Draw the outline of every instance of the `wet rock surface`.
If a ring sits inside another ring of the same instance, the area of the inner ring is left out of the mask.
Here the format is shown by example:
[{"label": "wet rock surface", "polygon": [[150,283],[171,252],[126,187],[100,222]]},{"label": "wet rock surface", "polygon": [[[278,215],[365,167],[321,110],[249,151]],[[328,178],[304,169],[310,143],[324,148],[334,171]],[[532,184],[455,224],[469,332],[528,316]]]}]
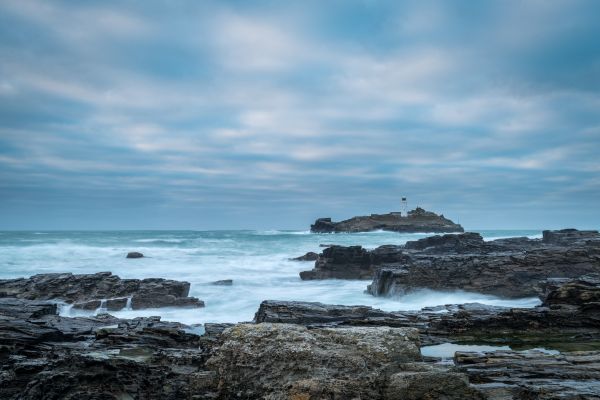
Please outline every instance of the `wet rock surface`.
[{"label": "wet rock surface", "polygon": [[58,300],[73,304],[77,308],[91,310],[99,308],[104,302],[108,310],[119,310],[126,307],[130,298],[131,309],[137,309],[167,307],[203,307],[205,303],[194,297],[188,297],[190,284],[186,282],[156,278],[142,279],[122,279],[108,272],[76,275],[68,273],[41,274],[26,278],[0,280],[0,297],[11,297],[32,300]]},{"label": "wet rock surface", "polygon": [[91,318],[67,318],[56,315],[56,304],[13,298],[0,298],[0,399],[171,399],[192,398],[197,395],[201,398],[215,398],[214,383],[211,378],[215,374],[203,368],[213,342],[187,332],[188,327],[179,323],[161,322],[159,317],[139,318],[125,321],[106,314]]},{"label": "wet rock surface", "polygon": [[[318,303],[268,300],[261,303],[253,323],[231,324],[205,324],[203,336],[200,327],[162,321],[157,317],[122,319],[104,313],[90,318],[68,318],[57,315],[56,298],[86,309],[138,308],[175,302],[169,297],[188,299],[189,283],[159,279],[127,280],[105,273],[86,275],[58,274],[37,275],[29,279],[0,280],[0,399],[293,399],[399,399],[480,399],[503,400],[538,399],[600,399],[600,275],[598,271],[598,233],[593,231],[545,231],[542,239],[512,238],[484,242],[478,234],[444,235],[410,242],[405,246],[385,246],[369,251],[359,247],[330,246],[322,251],[311,279],[326,277],[365,277],[387,270],[408,275],[410,279],[391,276],[388,292],[424,287],[484,290],[512,294],[525,292],[539,296],[541,305],[531,308],[509,308],[472,304],[448,305],[413,311],[386,312],[366,306],[343,306]],[[420,346],[439,344],[475,344],[500,345],[528,351],[456,352],[451,362],[434,356],[421,357]],[[531,349],[537,347],[554,348],[553,355]],[[464,279],[451,274],[467,274]]]},{"label": "wet rock surface", "polygon": [[369,216],[359,216],[338,222],[334,222],[329,218],[319,218],[311,226],[311,232],[322,233],[349,232],[365,232],[379,230],[402,232],[411,233],[422,232],[426,233],[433,232],[439,233],[446,232],[463,232],[464,230],[460,225],[442,216],[418,207],[415,210],[409,211],[407,216],[402,216],[401,213],[395,212],[384,214],[372,214]]},{"label": "wet rock surface", "polygon": [[304,271],[299,274],[302,280],[323,279],[372,279],[374,272],[378,268],[389,263],[405,262],[409,260],[408,256],[404,254],[400,246],[389,245],[381,246],[376,249],[369,251],[359,246],[343,246],[333,245],[324,249],[315,263],[315,268],[310,271]]},{"label": "wet rock surface", "polygon": [[226,279],[224,280],[220,280],[212,282],[213,285],[220,286],[232,286],[233,284],[233,280],[231,279]]},{"label": "wet rock surface", "polygon": [[508,308],[469,304],[432,307],[418,311],[386,312],[365,306],[340,306],[300,302],[264,301],[255,315],[255,323],[235,324],[206,324],[204,336],[195,335],[193,327],[162,321],[157,317],[121,319],[105,314],[90,318],[67,318],[56,315],[57,304],[36,300],[0,297],[0,399],[73,399],[90,398],[113,399],[336,399],[355,398],[381,400],[398,399],[595,399],[599,394],[600,351],[570,351],[555,355],[536,352],[501,351],[482,353],[456,352],[453,364],[435,364],[421,358],[420,345],[452,342],[489,343],[503,344],[520,340],[533,346],[540,341],[547,343],[554,338],[563,342],[600,342],[599,276],[591,275],[569,280],[549,280],[543,284],[542,306],[532,308]]},{"label": "wet rock surface", "polygon": [[138,252],[129,252],[126,256],[126,258],[142,258],[145,256],[142,253]]},{"label": "wet rock surface", "polygon": [[507,351],[496,351],[483,353],[463,352],[456,352],[454,360],[460,371],[468,375],[471,384],[485,395],[489,400],[520,399],[600,399],[600,351],[584,352],[568,352],[557,355],[551,355],[536,351],[521,352]]},{"label": "wet rock surface", "polygon": [[403,246],[382,246],[373,250],[367,250],[359,246],[331,246],[322,251],[312,270],[300,272],[300,277],[305,280],[316,279],[373,279],[367,291],[376,296],[401,295],[419,288],[442,290],[462,290],[511,298],[539,296],[539,283],[549,278],[574,278],[587,274],[600,272],[600,234],[596,231],[563,230],[559,231],[545,231],[543,239],[515,238],[500,239],[486,242],[478,233],[451,234],[429,237],[415,241],[408,242]]},{"label": "wet rock surface", "polygon": [[262,302],[255,316],[255,322],[293,323],[309,326],[371,326],[411,327],[420,330],[422,343],[428,344],[454,340],[485,340],[500,343],[510,335],[517,341],[525,341],[538,339],[563,341],[571,338],[600,340],[600,304],[597,300],[600,289],[600,280],[598,276],[586,276],[571,280],[562,280],[560,286],[555,282],[548,284],[540,306],[531,308],[510,308],[484,305],[476,303],[425,308],[417,311],[386,312],[366,306],[345,306],[306,302],[266,301]]},{"label": "wet rock surface", "polygon": [[293,261],[316,261],[318,258],[319,254],[314,252],[307,252],[307,253],[301,256],[293,258],[290,259]]}]

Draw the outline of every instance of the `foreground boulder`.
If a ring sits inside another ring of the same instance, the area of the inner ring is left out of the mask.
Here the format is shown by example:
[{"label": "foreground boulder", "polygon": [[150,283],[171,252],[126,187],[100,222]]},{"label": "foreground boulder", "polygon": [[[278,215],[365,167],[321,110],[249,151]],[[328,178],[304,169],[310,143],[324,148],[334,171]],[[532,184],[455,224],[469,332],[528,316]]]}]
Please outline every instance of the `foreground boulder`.
[{"label": "foreground boulder", "polygon": [[[463,375],[439,371],[421,363],[417,331],[413,329],[378,327],[331,328],[311,329],[296,325],[263,323],[265,324],[240,324],[224,331],[221,337],[221,345],[207,363],[208,368],[214,369],[220,383],[220,393],[225,398],[252,399],[256,398],[281,399],[353,399],[413,399],[424,398],[475,399],[481,398],[477,392],[468,386],[468,382]],[[438,379],[430,380],[431,374],[437,374]]]},{"label": "foreground boulder", "polygon": [[334,222],[329,218],[318,218],[311,227],[311,232],[320,233],[351,232],[364,232],[380,230],[411,233],[424,232],[422,233],[434,232],[438,233],[445,232],[463,232],[464,230],[461,225],[455,223],[441,215],[417,207],[415,210],[409,211],[407,216],[402,216],[400,212],[393,212],[386,214],[372,214],[369,216],[358,216],[339,222]]},{"label": "foreground boulder", "polygon": [[0,280],[0,297],[12,297],[31,300],[59,300],[71,304],[78,308],[93,310],[99,308],[106,308],[110,310],[120,310],[129,306],[133,309],[168,307],[203,307],[205,303],[194,297],[189,297],[190,283],[159,278],[137,279],[122,279],[108,272],[76,275],[69,273],[40,274],[27,278]]}]

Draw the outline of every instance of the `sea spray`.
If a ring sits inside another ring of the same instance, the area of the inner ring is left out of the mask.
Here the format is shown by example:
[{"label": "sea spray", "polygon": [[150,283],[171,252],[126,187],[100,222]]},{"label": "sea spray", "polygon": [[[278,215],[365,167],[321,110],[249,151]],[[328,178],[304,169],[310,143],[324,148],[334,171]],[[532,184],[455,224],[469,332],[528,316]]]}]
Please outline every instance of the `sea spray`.
[{"label": "sea spray", "polygon": [[[369,281],[326,280],[322,281],[300,281],[298,272],[312,268],[313,262],[296,262],[288,259],[311,251],[322,252],[321,244],[358,245],[371,249],[384,244],[400,244],[427,236],[426,234],[403,234],[392,232],[349,233],[337,234],[312,234],[306,231],[154,231],[84,232],[49,232],[44,235],[35,235],[31,232],[1,232],[0,241],[0,278],[13,278],[53,272],[91,273],[110,271],[123,278],[144,278],[157,277],[187,281],[191,283],[190,295],[204,300],[207,307],[199,309],[168,308],[145,310],[132,310],[130,299],[123,310],[109,313],[122,317],[159,315],[164,319],[190,323],[251,321],[261,301],[268,299],[308,301],[348,305],[363,304],[389,311],[406,310],[451,303],[478,302],[495,305],[530,307],[539,303],[538,299],[505,300],[473,293],[455,292],[416,291],[400,297],[384,298],[374,297],[364,293]],[[520,236],[536,237],[541,231],[479,231],[484,238]],[[87,315],[102,311],[106,305],[93,312],[63,307],[61,315]],[[133,260],[124,258],[129,251],[142,251],[148,258]],[[215,286],[210,283],[222,279],[234,279],[234,286]]]}]

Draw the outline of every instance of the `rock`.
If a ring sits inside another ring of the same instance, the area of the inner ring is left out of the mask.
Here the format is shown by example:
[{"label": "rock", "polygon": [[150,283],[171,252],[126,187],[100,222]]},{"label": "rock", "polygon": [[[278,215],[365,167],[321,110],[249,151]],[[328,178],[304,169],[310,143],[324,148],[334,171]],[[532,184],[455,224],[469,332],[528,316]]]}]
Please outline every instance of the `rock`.
[{"label": "rock", "polygon": [[403,217],[400,212],[393,212],[386,214],[372,214],[369,216],[360,216],[339,222],[332,222],[331,218],[318,218],[311,227],[311,232],[320,233],[347,232],[362,232],[380,230],[403,232],[462,232],[465,230],[461,226],[444,217],[417,207],[415,210],[409,211],[407,216]]},{"label": "rock", "polygon": [[229,286],[233,285],[233,280],[231,279],[227,279],[225,280],[220,280],[212,282],[213,285],[222,286]]},{"label": "rock", "polygon": [[214,379],[214,372],[204,369],[204,365],[212,350],[214,340],[187,333],[185,325],[162,321],[157,317],[128,320],[119,319],[106,314],[92,318],[67,318],[56,315],[56,305],[23,299],[9,298],[0,298],[0,398],[5,399],[123,399],[140,398],[173,400],[184,398],[217,398],[217,383]]},{"label": "rock", "polygon": [[308,252],[302,256],[296,257],[297,258],[292,258],[289,260],[296,261],[315,261],[317,260],[319,255],[317,253],[313,252]]},{"label": "rock", "polygon": [[382,246],[374,250],[369,251],[359,246],[349,246],[349,247],[333,245],[332,247],[325,248],[315,263],[315,268],[311,271],[304,271],[299,274],[302,280],[323,279],[372,279],[375,269],[379,268],[388,263],[395,263],[408,260],[408,258],[402,251],[402,247],[390,245]]},{"label": "rock", "polygon": [[[412,329],[380,327],[325,328],[311,329],[296,325],[263,323],[259,324],[240,324],[224,331],[221,337],[222,344],[208,361],[207,366],[215,371],[221,384],[221,394],[228,398],[311,399],[331,398],[398,399],[391,389],[390,397],[384,394],[390,377],[394,374],[419,374],[420,370],[412,371],[411,363],[421,360],[417,332]],[[457,378],[464,386],[465,378],[457,374],[444,378],[452,381]],[[436,386],[436,382],[431,382],[431,386]]]},{"label": "rock", "polygon": [[[572,278],[591,273],[600,273],[600,241],[589,240],[590,234],[584,232],[580,236],[577,232],[569,229],[567,233],[546,231],[546,240],[519,238],[513,238],[484,242],[478,234],[469,233],[457,235],[435,236],[408,243],[401,251],[405,260],[400,259],[396,262],[378,263],[370,267],[374,274],[372,283],[367,289],[369,293],[378,296],[400,295],[420,288],[440,290],[464,290],[510,298],[528,297],[540,295],[539,283],[549,278]],[[583,237],[588,239],[573,239]]]},{"label": "rock", "polygon": [[486,241],[477,233],[448,234],[440,236],[433,236],[408,242],[403,246],[386,245],[373,250],[366,250],[359,246],[348,246],[330,245],[318,256],[313,270],[300,272],[301,279],[375,279],[369,293],[376,295],[389,295],[400,294],[415,288],[426,288],[448,290],[458,289],[477,291],[481,293],[512,297],[524,297],[538,294],[535,290],[538,281],[552,277],[572,277],[600,271],[598,255],[600,248],[600,240],[595,240],[596,231],[563,230],[559,231],[545,231],[545,240],[524,237],[508,238]]},{"label": "rock", "polygon": [[488,398],[492,400],[549,399],[599,399],[600,393],[600,352],[596,351],[584,352],[569,352],[557,355],[551,355],[536,351],[523,352],[505,351],[497,351],[484,353],[462,352],[456,352],[454,360],[460,371],[468,375],[471,384]]},{"label": "rock", "polygon": [[375,326],[410,327],[418,329],[421,334],[421,341],[428,344],[452,341],[487,341],[504,343],[509,340],[536,342],[570,342],[583,340],[600,340],[600,303],[598,299],[600,291],[600,280],[596,277],[582,277],[577,279],[564,281],[560,284],[547,285],[545,294],[542,298],[543,305],[532,308],[512,308],[489,306],[476,303],[425,308],[419,311],[408,311],[386,312],[366,306],[352,306],[328,305],[320,303],[270,300],[262,302],[255,316],[256,323],[270,322],[299,324],[312,327],[335,326]]},{"label": "rock", "polygon": [[543,301],[543,305],[549,307],[560,305],[574,305],[580,307],[584,306],[588,309],[595,307],[600,311],[600,275],[587,275],[574,279],[550,279],[542,284],[546,293]]},{"label": "rock", "polygon": [[600,241],[600,234],[598,231],[594,230],[583,231],[575,229],[563,229],[554,231],[547,230],[543,231],[543,237],[542,241],[545,243],[555,245],[572,245],[578,242],[584,244],[588,241]]},{"label": "rock", "polygon": [[127,258],[142,258],[145,256],[142,253],[138,252],[129,252],[126,257]]},{"label": "rock", "polygon": [[440,290],[463,290],[509,298],[531,297],[539,295],[539,282],[549,278],[572,278],[587,274],[600,272],[600,246],[587,246],[583,247],[544,247],[520,252],[448,254],[435,255],[431,254],[411,254],[408,261],[391,266],[373,268],[374,272],[373,282],[367,289],[369,293],[378,296],[400,295],[421,288]]},{"label": "rock", "polygon": [[204,326],[205,330],[205,334],[204,335],[208,337],[216,338],[226,329],[231,327],[235,325],[236,324],[230,323],[206,323]]},{"label": "rock", "polygon": [[449,234],[441,236],[432,236],[420,239],[416,241],[409,241],[405,244],[405,248],[411,250],[422,250],[429,249],[438,252],[446,252],[450,251],[459,252],[466,252],[479,249],[484,245],[484,241],[479,233],[468,232],[461,234]]},{"label": "rock", "polygon": [[317,302],[308,302],[288,301],[266,300],[261,303],[254,319],[256,323],[270,322],[271,323],[282,323],[306,325],[315,325],[338,324],[351,321],[355,324],[359,321],[377,320],[383,325],[387,324],[394,326],[395,315],[367,306],[352,306],[330,305]]},{"label": "rock", "polygon": [[464,374],[438,369],[431,368],[429,371],[407,372],[398,373],[391,376],[384,397],[385,399],[394,400],[411,400],[434,399],[454,400],[471,399],[479,399],[483,400],[484,396],[476,389],[470,387],[468,378]]},{"label": "rock", "polygon": [[13,297],[32,300],[59,300],[73,304],[77,308],[92,310],[99,308],[104,300],[108,310],[119,310],[126,307],[129,297],[133,309],[182,306],[187,307],[203,307],[204,303],[196,298],[188,297],[190,286],[189,282],[183,282],[156,278],[142,279],[122,279],[108,272],[101,273],[76,275],[70,273],[46,274],[35,275],[27,279],[22,278],[16,279],[0,280],[0,297]]}]

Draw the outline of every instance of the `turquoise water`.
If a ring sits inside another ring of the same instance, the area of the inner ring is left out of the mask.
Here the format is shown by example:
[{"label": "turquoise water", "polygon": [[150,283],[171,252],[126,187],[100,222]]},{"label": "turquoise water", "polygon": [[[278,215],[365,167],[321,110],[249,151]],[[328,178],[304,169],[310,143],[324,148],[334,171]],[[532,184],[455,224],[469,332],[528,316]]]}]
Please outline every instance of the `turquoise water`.
[{"label": "turquoise water", "polygon": [[[368,282],[339,280],[301,281],[297,273],[312,268],[314,262],[295,262],[288,259],[311,251],[320,252],[320,244],[360,245],[370,249],[385,244],[400,244],[429,235],[382,232],[344,234],[313,234],[307,231],[130,231],[76,232],[72,231],[40,232],[0,232],[0,278],[26,277],[38,273],[61,272],[86,273],[109,271],[124,278],[160,277],[189,281],[192,285],[190,294],[206,301],[206,307],[202,309],[163,309],[117,312],[113,314],[125,317],[148,315],[160,315],[165,319],[190,323],[247,321],[252,319],[261,301],[266,299],[316,301],[334,304],[363,304],[389,311],[419,309],[423,307],[454,303],[476,302],[497,305],[530,307],[538,303],[537,299],[506,300],[474,293],[421,291],[395,298],[376,298],[364,293]],[[541,231],[480,231],[486,240],[516,236],[541,237]],[[125,259],[128,251],[140,251],[147,257],[140,259]],[[214,286],[211,282],[223,279],[234,279],[233,286]],[[64,314],[74,315],[72,310],[65,309]]]}]

